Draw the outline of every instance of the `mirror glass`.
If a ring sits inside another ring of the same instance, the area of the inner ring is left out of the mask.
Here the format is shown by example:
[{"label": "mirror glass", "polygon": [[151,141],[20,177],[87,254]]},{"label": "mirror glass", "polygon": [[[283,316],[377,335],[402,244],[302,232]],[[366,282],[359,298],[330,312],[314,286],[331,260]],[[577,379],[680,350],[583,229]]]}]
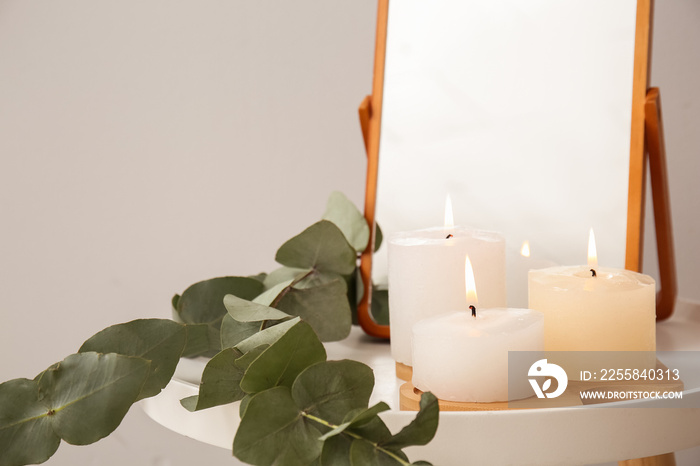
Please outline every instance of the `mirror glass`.
[{"label": "mirror glass", "polygon": [[[446,194],[451,194],[456,224],[500,232],[507,238],[510,306],[526,306],[526,277],[515,278],[522,242],[529,241],[532,265],[585,263],[589,227],[595,230],[600,265],[624,268],[626,232],[636,7],[636,1],[546,0],[404,0],[390,2],[380,143],[376,218],[386,236],[394,232],[442,225]],[[373,259],[373,278],[379,283],[386,282],[386,247]]]}]

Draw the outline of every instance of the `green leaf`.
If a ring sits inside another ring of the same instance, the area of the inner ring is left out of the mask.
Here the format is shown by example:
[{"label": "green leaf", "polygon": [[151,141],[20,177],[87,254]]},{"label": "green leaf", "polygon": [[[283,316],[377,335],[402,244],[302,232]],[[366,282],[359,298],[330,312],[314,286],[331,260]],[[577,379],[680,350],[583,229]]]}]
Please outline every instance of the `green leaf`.
[{"label": "green leaf", "polygon": [[246,394],[239,386],[241,380],[249,364],[262,353],[267,346],[262,346],[252,350],[245,354],[234,348],[228,348],[223,350],[208,362],[203,372],[198,395],[181,400],[181,404],[190,411],[196,411],[241,400]]},{"label": "green leaf", "polygon": [[347,287],[345,281],[339,277],[328,283],[310,288],[301,289],[291,288],[278,303],[277,308],[291,315],[299,316],[311,326],[322,341],[336,341],[344,339],[349,335],[352,323],[351,311],[347,297]]},{"label": "green leaf", "polygon": [[186,331],[186,335],[187,337],[185,349],[183,350],[182,357],[195,357],[207,353],[213,345],[209,342],[209,326],[206,324],[184,324]]},{"label": "green leaf", "polygon": [[172,297],[171,302],[173,313],[173,320],[175,320],[179,319],[179,315],[177,311],[179,299],[180,299],[180,294],[176,294]]},{"label": "green leaf", "polygon": [[247,277],[250,278],[251,278],[256,280],[262,283],[264,283],[264,282],[267,277],[267,273],[263,272],[262,272],[255,275],[251,275]]},{"label": "green leaf", "polygon": [[279,320],[290,317],[290,315],[277,309],[251,301],[239,298],[233,295],[226,295],[224,299],[224,304],[229,314],[236,320],[240,322],[258,322],[266,320]]},{"label": "green leaf", "polygon": [[264,292],[260,295],[253,299],[253,302],[259,304],[266,306],[271,306],[271,305],[279,295],[281,293],[291,285],[294,281],[294,279],[290,279],[279,283],[271,287]]},{"label": "green leaf", "polygon": [[350,450],[353,440],[351,437],[337,435],[324,440],[321,456],[321,466],[351,466],[350,457]]},{"label": "green leaf", "polygon": [[54,432],[69,443],[79,445],[90,444],[108,435],[118,426],[132,404],[136,400],[149,373],[150,362],[140,358],[125,356],[113,353],[105,354],[89,352],[70,355],[61,362],[46,370],[37,381],[39,386],[39,401],[47,408],[43,419],[50,423]]},{"label": "green leaf", "polygon": [[389,325],[389,307],[388,290],[384,289],[380,289],[373,285],[372,287],[371,304],[371,313],[374,321],[381,325]]},{"label": "green leaf", "polygon": [[350,450],[350,464],[353,466],[390,466],[405,465],[408,461],[406,455],[401,452],[392,452],[382,451],[378,449],[371,443],[363,439],[357,439],[352,442]]},{"label": "green leaf", "polygon": [[335,425],[341,424],[348,411],[367,408],[369,399],[374,385],[374,375],[372,369],[360,362],[349,360],[319,362],[305,369],[297,378],[292,387],[292,394],[297,404],[303,411],[326,420]]},{"label": "green leaf", "polygon": [[379,224],[375,222],[375,239],[374,252],[375,252],[381,247],[383,240],[383,234],[382,229],[381,229]]},{"label": "green leaf", "polygon": [[269,274],[264,281],[265,289],[269,289],[280,283],[287,281],[293,281],[300,277],[309,272],[309,269],[305,269],[289,267],[282,266]]},{"label": "green leaf", "polygon": [[275,387],[257,394],[251,397],[233,441],[233,455],[244,462],[259,466],[280,465],[309,465],[321,454],[322,443],[319,439],[320,432],[302,417],[300,411],[295,405],[288,387]]},{"label": "green leaf", "polygon": [[20,379],[15,379],[0,384],[0,465],[10,466],[42,463],[54,454],[60,444],[60,437],[54,433],[50,423],[46,420],[47,408],[38,401],[39,392],[36,380]]},{"label": "green leaf", "polygon": [[247,393],[256,393],[279,385],[291,387],[298,374],[307,367],[320,361],[325,361],[326,355],[325,349],[307,322],[301,321],[292,327],[250,364],[240,383],[240,387]]},{"label": "green leaf", "polygon": [[298,317],[280,323],[256,333],[235,345],[243,354],[261,345],[271,345],[274,343],[290,329],[301,321]]},{"label": "green leaf", "polygon": [[225,349],[235,346],[244,340],[259,332],[261,326],[260,322],[240,322],[234,319],[230,315],[226,315],[222,321],[221,330],[221,347]]},{"label": "green leaf", "polygon": [[250,400],[254,395],[246,394],[243,399],[242,398],[240,403],[239,410],[239,417],[242,418],[245,414],[248,404]]},{"label": "green leaf", "polygon": [[385,402],[381,402],[366,410],[361,408],[350,411],[345,417],[346,421],[322,436],[320,440],[325,440],[341,433],[347,429],[353,427],[359,427],[369,423],[371,421],[380,413],[389,410],[390,408]]},{"label": "green leaf", "polygon": [[150,368],[150,373],[138,397],[140,399],[156,395],[166,386],[172,377],[186,344],[186,331],[185,326],[167,319],[140,319],[126,323],[111,326],[99,332],[83,343],[79,352],[117,353],[122,355],[138,357],[151,361]]},{"label": "green leaf", "polygon": [[308,269],[314,269],[324,272],[331,272],[346,276],[354,271],[356,264],[356,252],[335,224],[326,220],[322,220],[311,226],[282,245],[277,252],[275,260],[284,266]]},{"label": "green leaf", "polygon": [[176,313],[181,321],[188,324],[206,323],[208,325],[210,348],[209,354],[215,354],[221,349],[219,345],[221,340],[220,331],[222,319],[227,313],[223,303],[224,295],[232,294],[244,299],[252,299],[262,293],[264,287],[262,283],[254,278],[244,277],[220,277],[196,283],[187,288],[177,302]]},{"label": "green leaf", "polygon": [[357,252],[361,252],[367,247],[370,231],[366,220],[363,215],[351,201],[341,192],[335,191],[330,196],[327,202],[326,210],[322,218],[332,222],[341,230],[347,240]]},{"label": "green leaf", "polygon": [[388,404],[384,402],[380,402],[369,408],[360,410],[357,412],[350,412],[348,418],[349,416],[349,427],[357,427],[362,426],[368,423],[376,416],[380,413],[391,409]]},{"label": "green leaf", "polygon": [[411,423],[403,428],[399,433],[395,435],[389,440],[380,444],[387,449],[399,450],[409,446],[418,445],[424,445],[430,442],[433,438],[437,429],[439,420],[439,408],[437,399],[431,392],[425,392],[421,398],[419,412]]},{"label": "green leaf", "polygon": [[358,306],[363,296],[364,290],[364,286],[361,279],[358,267],[355,272],[348,277],[347,284],[348,289],[347,294],[347,298],[351,313],[351,320],[353,325],[359,325],[358,316]]}]

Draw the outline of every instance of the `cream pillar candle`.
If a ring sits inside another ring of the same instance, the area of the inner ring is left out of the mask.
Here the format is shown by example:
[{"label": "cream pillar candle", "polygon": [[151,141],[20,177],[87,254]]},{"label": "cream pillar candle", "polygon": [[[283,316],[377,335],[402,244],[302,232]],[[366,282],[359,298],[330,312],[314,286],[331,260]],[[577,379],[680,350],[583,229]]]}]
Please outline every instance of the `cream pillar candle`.
[{"label": "cream pillar candle", "polygon": [[543,351],[543,314],[527,309],[502,309],[476,309],[476,318],[467,310],[422,320],[413,327],[413,385],[423,391],[430,391],[441,400],[465,402],[495,402],[530,397],[533,393],[526,377],[519,381],[512,381],[510,397],[508,382],[508,351]]},{"label": "cream pillar candle", "polygon": [[464,257],[468,253],[473,263],[477,287],[484,307],[506,307],[505,240],[500,234],[461,227],[445,227],[398,233],[391,236],[388,241],[388,273],[392,355],[397,362],[412,366],[411,341],[412,326],[422,319],[465,307]]},{"label": "cream pillar candle", "polygon": [[545,314],[545,351],[655,351],[655,281],[649,276],[626,270],[598,267],[592,230],[589,242],[589,266],[556,267],[529,271],[529,307]]},{"label": "cream pillar candle", "polygon": [[550,351],[655,351],[655,281],[649,276],[625,270],[597,267],[595,278],[588,266],[565,266],[529,271],[529,307],[545,314],[545,350]]}]

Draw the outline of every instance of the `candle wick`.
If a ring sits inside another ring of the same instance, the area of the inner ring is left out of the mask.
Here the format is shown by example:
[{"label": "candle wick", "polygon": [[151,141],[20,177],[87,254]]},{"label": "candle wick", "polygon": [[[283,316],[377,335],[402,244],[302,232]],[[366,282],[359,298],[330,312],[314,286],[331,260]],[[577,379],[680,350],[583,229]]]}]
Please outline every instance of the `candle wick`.
[{"label": "candle wick", "polygon": [[453,236],[452,234],[448,234],[446,238],[447,239],[449,239],[453,237]]},{"label": "candle wick", "polygon": [[471,305],[469,307],[470,311],[471,309],[472,317],[476,318],[476,310],[475,306]]},{"label": "candle wick", "polygon": [[597,277],[597,274],[595,270],[591,268],[590,271],[592,273],[592,277],[595,277],[593,278]]}]

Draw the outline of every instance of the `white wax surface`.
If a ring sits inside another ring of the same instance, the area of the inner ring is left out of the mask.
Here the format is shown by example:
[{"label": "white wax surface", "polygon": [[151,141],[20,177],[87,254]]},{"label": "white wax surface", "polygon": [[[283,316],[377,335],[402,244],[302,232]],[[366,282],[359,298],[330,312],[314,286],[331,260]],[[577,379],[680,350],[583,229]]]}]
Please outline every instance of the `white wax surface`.
[{"label": "white wax surface", "polygon": [[[486,309],[477,311],[477,318],[472,317],[470,311],[462,311],[422,320],[413,327],[413,385],[421,390],[430,391],[440,399],[465,402],[492,402],[509,400],[508,381],[508,351],[543,351],[543,314],[527,309]],[[510,399],[526,398],[534,394],[526,377],[519,381],[513,381]]]},{"label": "white wax surface", "polygon": [[[388,240],[389,268],[388,272],[392,355],[396,361],[412,366],[411,345],[411,333],[413,325],[420,320],[456,309],[466,309],[465,258],[468,253],[473,268],[480,307],[506,307],[505,240],[500,234],[461,227],[455,227],[451,229],[437,228],[398,233],[390,236]],[[453,233],[453,238],[446,239],[447,233]]]},{"label": "white wax surface", "polygon": [[596,267],[597,277],[593,278],[588,266],[555,267],[529,271],[529,307],[545,314],[545,350],[550,351],[655,351],[655,290],[655,281],[649,276],[625,270]]}]

